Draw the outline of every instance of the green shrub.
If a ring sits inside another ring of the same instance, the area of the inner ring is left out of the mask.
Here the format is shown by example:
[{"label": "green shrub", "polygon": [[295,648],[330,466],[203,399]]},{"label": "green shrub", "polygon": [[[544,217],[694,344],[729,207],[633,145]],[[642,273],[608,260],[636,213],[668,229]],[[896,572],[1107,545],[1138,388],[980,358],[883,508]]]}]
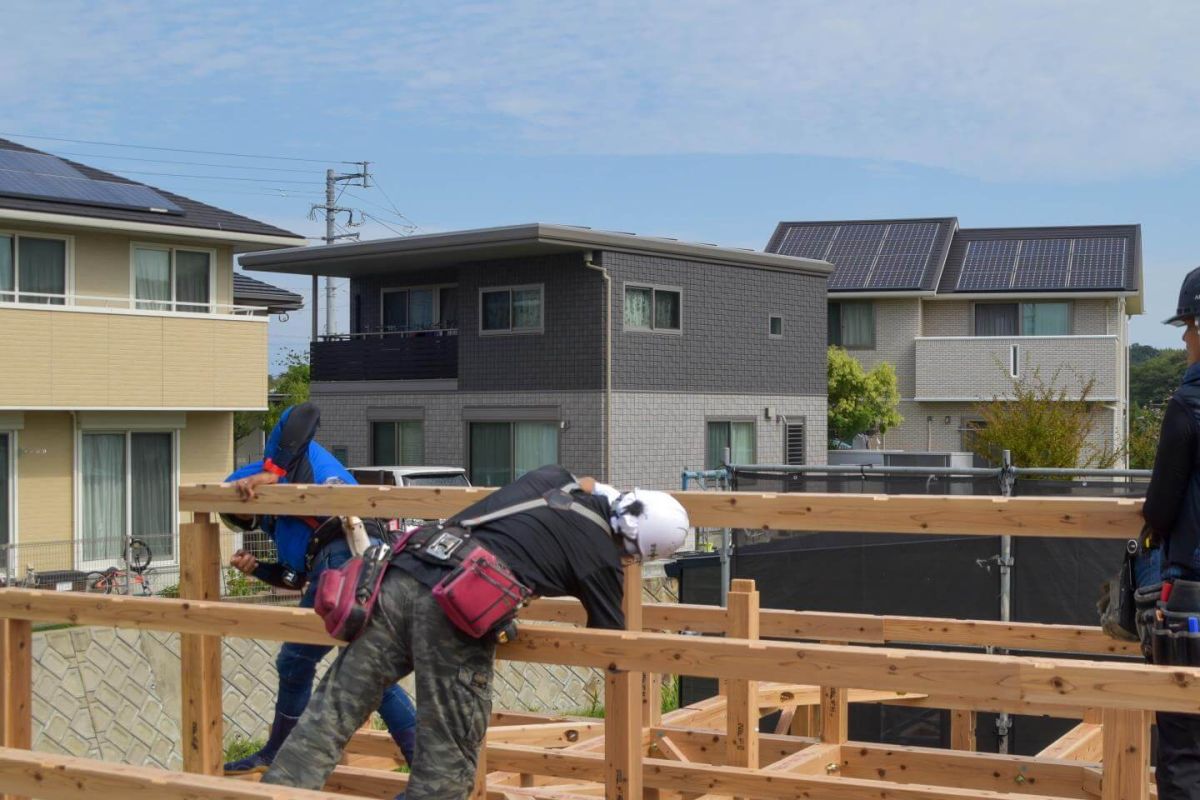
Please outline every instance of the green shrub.
[{"label": "green shrub", "polygon": [[259,739],[247,739],[236,733],[224,748],[224,762],[226,763],[243,759],[261,750],[265,745],[265,740]]}]

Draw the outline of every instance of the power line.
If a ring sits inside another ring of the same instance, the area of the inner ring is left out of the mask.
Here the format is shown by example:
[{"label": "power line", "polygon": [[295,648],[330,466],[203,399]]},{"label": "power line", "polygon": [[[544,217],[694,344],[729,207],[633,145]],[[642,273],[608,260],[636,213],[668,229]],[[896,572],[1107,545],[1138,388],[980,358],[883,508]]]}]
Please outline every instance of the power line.
[{"label": "power line", "polygon": [[[256,178],[233,176],[222,176],[183,174],[151,171],[123,170],[121,171],[128,174],[149,175],[182,178],[193,178],[215,180],[227,180],[245,182],[262,182],[274,185],[285,184],[315,187],[319,184],[314,181],[276,180],[268,178]],[[9,168],[0,168],[0,171],[56,178],[60,179],[92,182],[97,179],[80,176],[67,175]]]},{"label": "power line", "polygon": [[380,191],[390,204],[394,214],[407,222],[415,228],[413,229],[419,229],[420,226],[403,214],[376,177],[375,185]]},{"label": "power line", "polygon": [[[352,192],[346,192],[350,197],[379,209],[396,217],[399,221],[404,222],[411,226],[415,229],[419,229],[420,226],[403,214],[393,208],[389,208],[381,204],[374,202]],[[374,218],[378,221],[378,218]]]},{"label": "power line", "polygon": [[399,236],[406,236],[411,234],[412,230],[405,232],[399,231],[392,227],[388,223],[369,213],[360,211],[361,215],[376,222],[395,234]]},{"label": "power line", "polygon": [[334,161],[338,163],[358,163],[328,159],[318,159],[269,155],[259,155],[218,151],[213,151],[118,143],[93,140],[83,140],[60,137],[40,136],[21,133],[12,133],[0,132],[0,136],[49,141],[138,149],[232,157],[266,159],[324,164]]},{"label": "power line", "polygon": [[315,170],[308,169],[277,167],[266,167],[246,166],[231,164],[143,158],[111,154],[83,153],[64,151],[58,151],[55,155],[85,158],[98,158],[151,163],[170,164],[224,168],[233,168],[245,170],[298,173],[313,175]]}]

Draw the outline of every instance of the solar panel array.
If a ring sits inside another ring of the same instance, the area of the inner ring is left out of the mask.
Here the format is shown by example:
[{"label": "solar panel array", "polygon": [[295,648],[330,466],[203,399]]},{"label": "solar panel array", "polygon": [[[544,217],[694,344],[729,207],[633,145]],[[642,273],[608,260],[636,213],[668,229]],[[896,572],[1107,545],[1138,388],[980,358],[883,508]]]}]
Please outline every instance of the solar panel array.
[{"label": "solar panel array", "polygon": [[854,223],[792,226],[786,229],[775,251],[780,254],[825,260],[833,264],[835,268],[827,287],[832,290],[874,289],[891,290],[920,288],[940,227],[939,222],[914,222],[910,223]]},{"label": "solar panel array", "polygon": [[113,208],[159,211],[174,214],[183,214],[182,209],[152,189],[143,185],[90,179],[62,160],[46,154],[0,149],[0,195]]},{"label": "solar panel array", "polygon": [[1072,289],[1091,290],[1120,289],[1124,287],[1128,253],[1128,240],[1120,237],[1087,237],[1085,238],[976,240],[968,243],[956,287],[957,291],[998,291],[1002,290],[1043,291]]}]

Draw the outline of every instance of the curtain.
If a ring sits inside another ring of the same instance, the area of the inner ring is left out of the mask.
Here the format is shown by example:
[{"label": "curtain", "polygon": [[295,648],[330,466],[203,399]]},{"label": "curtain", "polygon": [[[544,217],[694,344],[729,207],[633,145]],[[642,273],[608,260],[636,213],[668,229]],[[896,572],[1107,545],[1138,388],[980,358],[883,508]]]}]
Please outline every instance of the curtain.
[{"label": "curtain", "polygon": [[170,272],[170,251],[164,250],[137,248],[134,252],[135,282],[135,295],[138,309],[169,310],[171,297]]},{"label": "curtain", "polygon": [[383,293],[382,322],[384,331],[404,331],[408,326],[408,291],[392,291]]},{"label": "curtain", "polygon": [[705,469],[717,469],[721,467],[725,448],[730,445],[730,422],[709,422],[707,426]]},{"label": "curtain", "polygon": [[82,533],[83,561],[93,561],[115,559],[121,555],[126,531],[125,498],[125,434],[85,434],[82,438]]},{"label": "curtain", "polygon": [[18,282],[20,291],[39,294],[64,295],[60,298],[32,297],[21,297],[22,302],[60,305],[65,304],[66,283],[66,244],[61,240],[41,239],[21,236],[18,242]]},{"label": "curtain", "polygon": [[486,291],[482,293],[482,330],[510,330],[510,311],[511,293],[506,290],[501,291]]},{"label": "curtain", "polygon": [[190,312],[205,313],[210,312],[210,253],[179,250],[175,252],[176,290],[177,310]]},{"label": "curtain", "polygon": [[514,422],[514,479],[542,466],[558,463],[558,439],[559,425],[555,422]]},{"label": "curtain", "polygon": [[409,290],[409,324],[411,328],[419,330],[426,330],[432,327],[434,310],[434,290],[427,289]]},{"label": "curtain", "polygon": [[842,327],[842,343],[844,347],[867,348],[874,348],[874,324],[873,307],[870,302],[842,302],[840,312],[840,319]]},{"label": "curtain", "polygon": [[648,329],[652,328],[652,290],[647,288],[627,287],[625,291],[624,316],[624,324],[626,328]]},{"label": "curtain", "polygon": [[396,424],[400,435],[400,445],[399,449],[400,457],[399,465],[408,466],[421,466],[424,462],[423,422],[418,421],[409,421]]},{"label": "curtain", "polygon": [[1018,336],[1017,304],[1000,304],[989,303],[975,305],[975,336]]},{"label": "curtain", "polygon": [[654,291],[654,298],[655,309],[654,316],[654,328],[662,330],[680,330],[680,296],[678,292],[668,291]]},{"label": "curtain", "polygon": [[1022,334],[1040,336],[1060,336],[1069,334],[1069,305],[1064,302],[1048,302],[1046,303],[1028,303],[1022,304]]},{"label": "curtain", "polygon": [[14,297],[10,294],[15,288],[15,276],[13,256],[13,240],[11,236],[0,235],[0,301],[12,301]]},{"label": "curtain", "polygon": [[755,464],[756,458],[755,423],[748,421],[731,423],[731,457],[734,464]]},{"label": "curtain", "polygon": [[470,423],[470,477],[472,484],[484,486],[503,486],[512,481],[511,465],[512,457],[512,431],[509,423]]},{"label": "curtain", "polygon": [[441,328],[453,329],[458,327],[458,308],[457,289],[453,287],[440,288],[439,297],[439,319]]},{"label": "curtain", "polygon": [[542,302],[540,289],[521,289],[512,291],[513,319],[512,326],[513,330],[535,330],[542,327]]},{"label": "curtain", "polygon": [[163,432],[131,434],[130,456],[132,536],[142,539],[148,544],[155,558],[174,560],[174,521],[173,516],[174,474],[172,451],[172,434]]},{"label": "curtain", "polygon": [[392,466],[399,465],[396,449],[396,422],[372,422],[372,464],[376,466]]}]

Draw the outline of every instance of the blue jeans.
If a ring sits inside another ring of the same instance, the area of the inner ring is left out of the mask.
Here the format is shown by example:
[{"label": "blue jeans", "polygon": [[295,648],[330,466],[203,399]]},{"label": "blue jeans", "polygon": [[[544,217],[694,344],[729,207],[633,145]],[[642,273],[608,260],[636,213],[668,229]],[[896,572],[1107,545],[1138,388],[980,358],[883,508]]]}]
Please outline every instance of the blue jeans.
[{"label": "blue jeans", "polygon": [[[307,706],[311,696],[317,663],[334,648],[328,645],[285,643],[280,649],[276,663],[279,680],[279,690],[275,711],[292,717],[299,717]],[[393,684],[384,691],[379,711],[392,735],[415,727],[416,713],[412,700],[399,685]],[[309,583],[299,604],[301,608],[313,608],[318,578],[326,569],[340,567],[352,556],[344,539],[339,539],[324,548],[318,555],[313,572],[308,576]]]}]

